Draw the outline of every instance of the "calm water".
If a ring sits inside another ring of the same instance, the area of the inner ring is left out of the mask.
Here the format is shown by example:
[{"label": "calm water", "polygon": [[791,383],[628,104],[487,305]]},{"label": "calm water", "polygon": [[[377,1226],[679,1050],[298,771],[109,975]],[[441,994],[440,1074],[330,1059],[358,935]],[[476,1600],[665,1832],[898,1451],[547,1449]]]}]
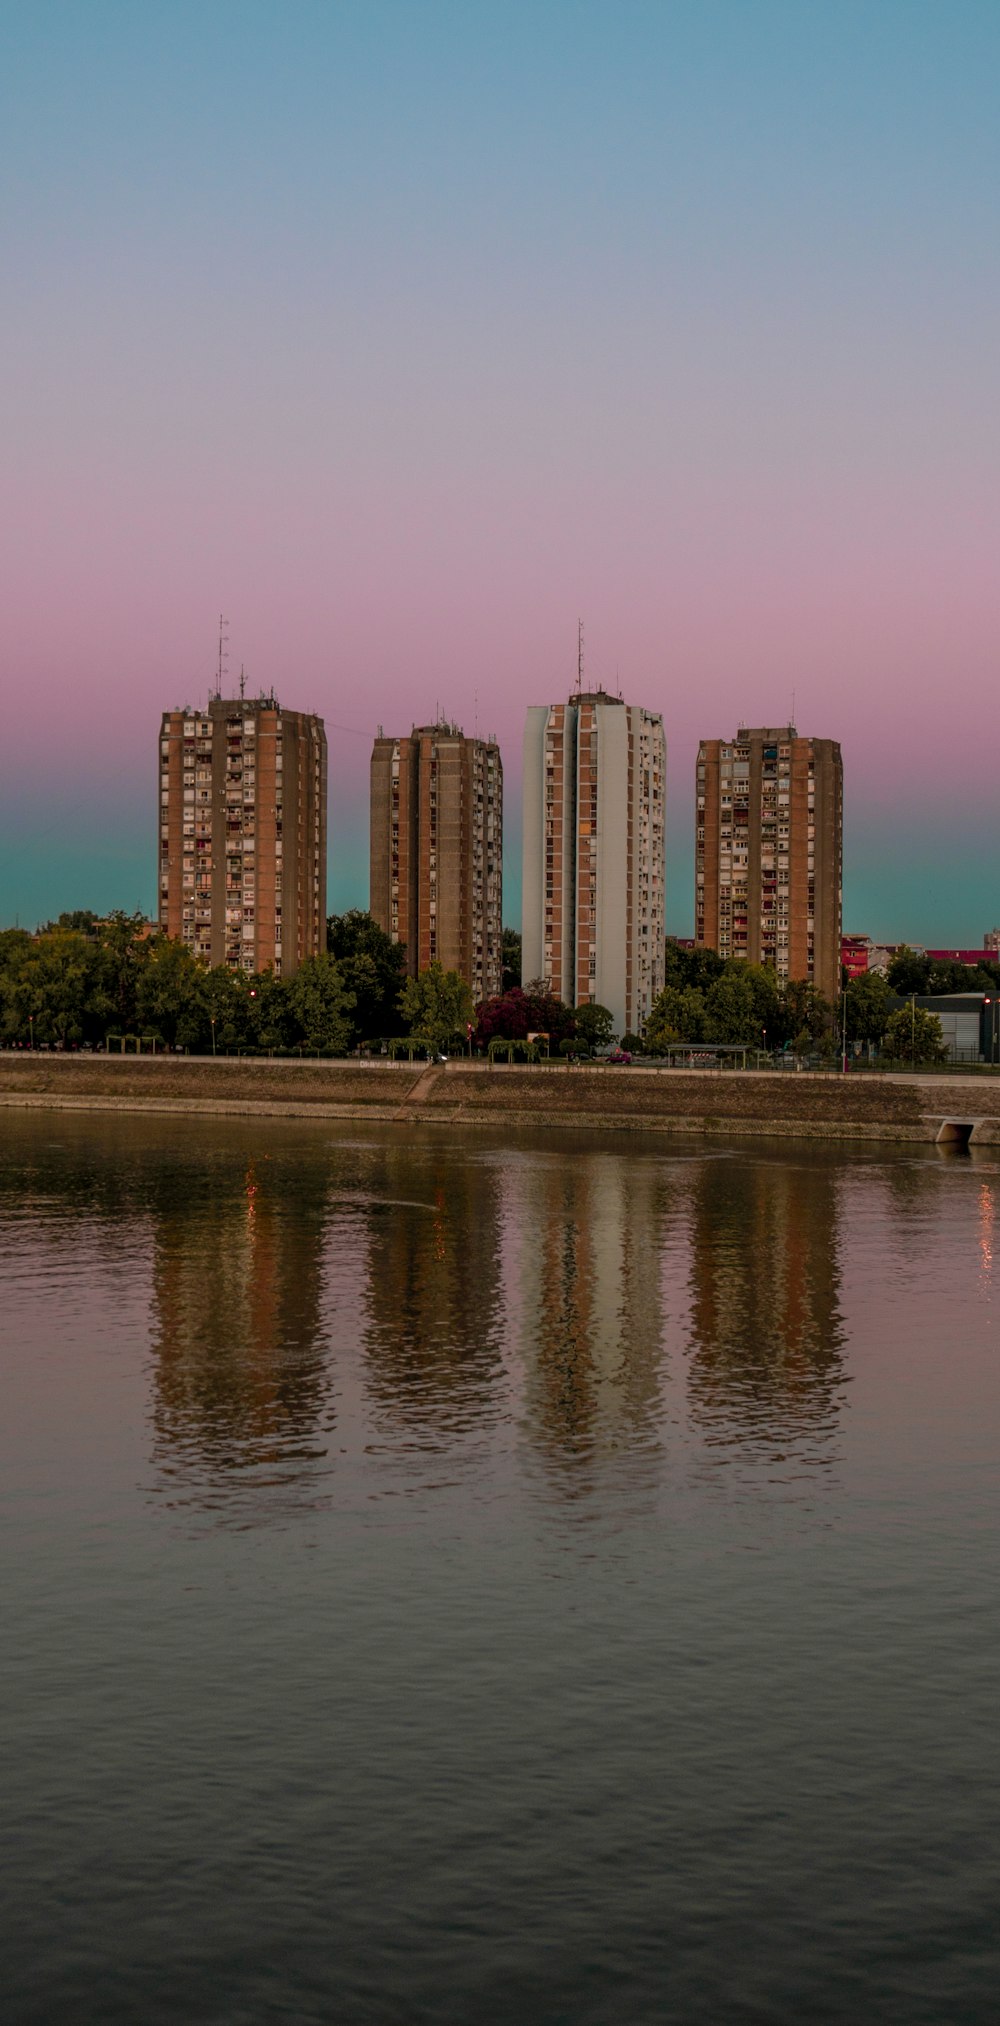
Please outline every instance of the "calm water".
[{"label": "calm water", "polygon": [[0,1297],[4,1591],[0,1732],[4,1754],[2,2015],[20,2026],[419,2022],[894,2022],[995,2022],[1000,2012],[998,1342],[1000,1164],[988,1158],[687,1142],[664,1149],[546,1134],[509,1143],[416,1130],[22,1115],[0,1113]]}]

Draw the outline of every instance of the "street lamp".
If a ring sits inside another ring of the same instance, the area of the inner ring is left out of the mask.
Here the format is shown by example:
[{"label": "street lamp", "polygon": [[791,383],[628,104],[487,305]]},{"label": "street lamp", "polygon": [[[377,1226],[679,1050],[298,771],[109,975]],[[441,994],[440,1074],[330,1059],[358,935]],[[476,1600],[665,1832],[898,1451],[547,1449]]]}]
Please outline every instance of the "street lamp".
[{"label": "street lamp", "polygon": [[216,1053],[216,1017],[214,1014],[210,1016],[212,1035],[212,1047],[213,1057]]},{"label": "street lamp", "polygon": [[32,1051],[34,1047],[33,1031],[35,1016],[33,1012],[29,1014],[29,1025],[30,1039],[29,1046]]}]

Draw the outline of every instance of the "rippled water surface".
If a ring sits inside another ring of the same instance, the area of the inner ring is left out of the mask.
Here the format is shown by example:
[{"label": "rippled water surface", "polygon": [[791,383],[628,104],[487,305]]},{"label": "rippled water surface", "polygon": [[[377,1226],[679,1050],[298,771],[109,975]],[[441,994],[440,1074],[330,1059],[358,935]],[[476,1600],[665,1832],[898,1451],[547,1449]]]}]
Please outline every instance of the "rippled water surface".
[{"label": "rippled water surface", "polygon": [[998,1385],[996,1157],[721,1142],[650,1145],[546,1133],[508,1141],[422,1129],[20,1114],[0,1113],[0,1297],[4,1612],[0,1688],[5,1793],[0,2013],[20,2026],[420,2022],[862,2022],[994,2022],[1000,2015]]}]

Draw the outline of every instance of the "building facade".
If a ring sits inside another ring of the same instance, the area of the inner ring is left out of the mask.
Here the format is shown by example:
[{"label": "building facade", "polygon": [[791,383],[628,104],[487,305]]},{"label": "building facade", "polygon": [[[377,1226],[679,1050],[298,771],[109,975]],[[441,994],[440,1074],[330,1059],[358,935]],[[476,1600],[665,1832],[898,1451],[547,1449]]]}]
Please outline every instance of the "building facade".
[{"label": "building facade", "polygon": [[864,935],[845,935],[841,936],[841,965],[849,980],[868,974],[871,952],[873,947],[870,936]]},{"label": "building facade", "polygon": [[253,700],[212,698],[206,708],[167,711],[161,720],[159,757],[159,927],[208,963],[252,973],[271,967],[276,975],[291,977],[305,958],[319,954],[326,945],[326,857],[327,747],[323,721],[317,716],[284,710],[273,695]]},{"label": "building facade", "polygon": [[665,744],[662,717],[599,691],[580,691],[562,705],[529,707],[524,745],[522,976],[527,980],[543,978],[554,994],[572,1006],[595,1002],[610,1009],[618,1035],[641,1032],[664,981],[665,931]]},{"label": "building facade", "polygon": [[371,759],[370,844],[370,912],[385,932],[406,946],[408,975],[416,976],[435,960],[458,973],[470,987],[476,1004],[500,992],[502,981],[502,851],[503,777],[499,747],[494,739],[467,738],[457,725],[440,723],[413,729],[409,736],[396,738],[378,732]]},{"label": "building facade", "polygon": [[831,740],[800,737],[793,725],[775,728],[740,729],[732,741],[706,740],[699,747],[696,776],[696,945],[754,963],[772,965],[780,977],[811,981],[826,998],[834,999],[840,991],[843,773],[839,743]]}]

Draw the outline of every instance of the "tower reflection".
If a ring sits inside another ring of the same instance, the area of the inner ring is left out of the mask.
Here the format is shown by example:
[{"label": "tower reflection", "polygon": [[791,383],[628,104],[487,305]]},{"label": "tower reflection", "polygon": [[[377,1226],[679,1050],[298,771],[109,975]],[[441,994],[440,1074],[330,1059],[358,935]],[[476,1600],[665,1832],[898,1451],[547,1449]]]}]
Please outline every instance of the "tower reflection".
[{"label": "tower reflection", "polygon": [[380,1423],[430,1443],[483,1425],[499,1409],[495,1391],[502,1366],[503,1312],[499,1178],[496,1162],[457,1159],[446,1148],[415,1151],[396,1147],[388,1153],[384,1174],[385,1201],[374,1205],[369,1219],[364,1341],[366,1390]]},{"label": "tower reflection", "polygon": [[661,1282],[662,1229],[671,1185],[656,1161],[590,1153],[584,1161],[552,1157],[532,1162],[526,1174],[521,1212],[520,1310],[526,1393],[526,1425],[531,1439],[549,1459],[563,1466],[648,1439],[657,1426],[663,1329]]},{"label": "tower reflection", "polygon": [[172,1496],[213,1504],[241,1488],[249,1494],[260,1481],[292,1483],[308,1475],[322,1446],[321,1425],[328,1392],[321,1327],[321,1243],[326,1197],[321,1179],[298,1172],[292,1207],[283,1204],[279,1172],[268,1162],[251,1159],[211,1185],[160,1192],[155,1212],[153,1279],[153,1457]]},{"label": "tower reflection", "polygon": [[689,1417],[712,1442],[816,1461],[824,1454],[837,1426],[844,1373],[838,1236],[839,1178],[834,1164],[767,1160],[755,1152],[753,1158],[706,1161],[696,1173],[691,1194],[690,1324],[693,1347],[688,1380]]}]

